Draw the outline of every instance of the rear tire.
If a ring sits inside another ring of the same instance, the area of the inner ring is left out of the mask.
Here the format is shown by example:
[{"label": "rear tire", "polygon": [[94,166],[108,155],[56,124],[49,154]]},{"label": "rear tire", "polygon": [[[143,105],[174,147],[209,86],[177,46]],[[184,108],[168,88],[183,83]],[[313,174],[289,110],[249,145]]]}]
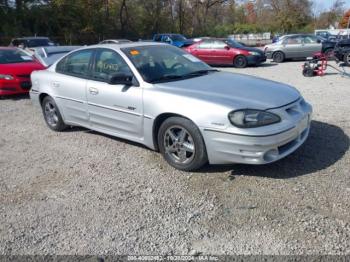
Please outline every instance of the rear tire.
[{"label": "rear tire", "polygon": [[334,53],[333,55],[334,49],[332,48],[328,48],[330,49],[326,49],[324,52],[325,56],[329,58],[329,59],[333,59],[334,57]]},{"label": "rear tire", "polygon": [[344,63],[348,66],[350,66],[350,51],[349,51],[345,53],[344,56]]},{"label": "rear tire", "polygon": [[200,131],[196,125],[191,121],[185,118],[179,117],[170,117],[163,122],[158,132],[158,143],[160,152],[168,163],[175,168],[184,171],[193,171],[198,169],[207,163],[208,159],[204,141]]},{"label": "rear tire", "polygon": [[279,51],[278,51],[274,53],[272,57],[273,61],[277,63],[281,63],[284,62],[285,58],[285,54],[283,52]]},{"label": "rear tire", "polygon": [[66,129],[67,127],[64,122],[57,106],[54,100],[54,99],[49,96],[46,96],[43,100],[42,105],[42,109],[45,121],[49,128],[54,131],[62,131]]},{"label": "rear tire", "polygon": [[241,55],[240,55],[236,57],[235,56],[234,62],[234,66],[237,68],[243,68],[247,67],[248,63],[247,58],[245,56]]}]

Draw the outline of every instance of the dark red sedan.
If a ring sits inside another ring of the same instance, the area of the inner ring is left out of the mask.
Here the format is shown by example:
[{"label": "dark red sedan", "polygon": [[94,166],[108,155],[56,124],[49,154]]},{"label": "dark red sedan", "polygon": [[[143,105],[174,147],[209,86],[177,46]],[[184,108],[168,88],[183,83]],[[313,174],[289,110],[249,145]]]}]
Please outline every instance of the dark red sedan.
[{"label": "dark red sedan", "polygon": [[215,39],[205,39],[190,46],[183,48],[188,52],[210,65],[232,65],[238,68],[244,68],[250,65],[258,65],[266,61],[266,57],[263,51],[259,49],[247,47],[231,39],[227,40]]},{"label": "dark red sedan", "polygon": [[34,59],[31,55],[20,49],[14,48],[0,47],[0,96],[17,94],[21,94],[28,93],[31,87],[31,83],[30,76],[33,71],[37,70],[41,70],[46,69],[41,63]]}]

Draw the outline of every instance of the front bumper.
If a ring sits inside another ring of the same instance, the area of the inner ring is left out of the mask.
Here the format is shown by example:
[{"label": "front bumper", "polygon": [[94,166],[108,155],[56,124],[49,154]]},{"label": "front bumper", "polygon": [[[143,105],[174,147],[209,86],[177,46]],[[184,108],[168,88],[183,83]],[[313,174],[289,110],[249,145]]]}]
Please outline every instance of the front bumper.
[{"label": "front bumper", "polygon": [[[264,135],[243,135],[227,132],[224,130],[216,130],[208,128],[204,128],[202,131],[206,145],[209,160],[210,164],[231,164],[235,163],[254,164],[254,165],[271,163],[286,157],[300,147],[306,140],[310,131],[312,108],[308,105],[297,117],[296,113],[293,118],[294,120],[292,126],[280,132]],[[289,110],[287,109],[283,108],[283,110]]]},{"label": "front bumper", "polygon": [[16,79],[12,80],[0,80],[0,95],[9,95],[20,94],[24,94],[28,93],[31,87],[31,84],[30,79]]},{"label": "front bumper", "polygon": [[271,51],[265,51],[265,55],[267,59],[272,59],[273,52]]},{"label": "front bumper", "polygon": [[265,55],[249,55],[248,57],[247,55],[248,65],[258,65],[262,63],[266,62],[266,60],[267,60]]}]

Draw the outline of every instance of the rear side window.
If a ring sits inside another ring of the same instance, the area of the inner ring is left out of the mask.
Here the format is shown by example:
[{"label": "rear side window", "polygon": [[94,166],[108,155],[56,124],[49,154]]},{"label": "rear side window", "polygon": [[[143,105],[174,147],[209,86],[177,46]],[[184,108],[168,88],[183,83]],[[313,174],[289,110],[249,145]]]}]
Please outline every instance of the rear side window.
[{"label": "rear side window", "polygon": [[81,77],[88,77],[89,75],[89,65],[94,51],[92,50],[81,50],[83,51],[78,51],[68,56],[59,62],[56,67],[56,72],[58,72],[64,74],[76,76]]},{"label": "rear side window", "polygon": [[224,48],[228,45],[223,41],[220,41],[216,40],[217,41],[214,41],[213,45],[213,49],[226,49]]},{"label": "rear side window", "polygon": [[303,37],[299,36],[294,36],[287,38],[285,41],[286,44],[289,45],[298,44],[302,44],[303,42]]},{"label": "rear side window", "polygon": [[213,43],[214,45],[213,41],[209,40],[211,41],[204,41],[199,44],[198,43],[198,48],[201,49],[212,49],[213,47]]}]

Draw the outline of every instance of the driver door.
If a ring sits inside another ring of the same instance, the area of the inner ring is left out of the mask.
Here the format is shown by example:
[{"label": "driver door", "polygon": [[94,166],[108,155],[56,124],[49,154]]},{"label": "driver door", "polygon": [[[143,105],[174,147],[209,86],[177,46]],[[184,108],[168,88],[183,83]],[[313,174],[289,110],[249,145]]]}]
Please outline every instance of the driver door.
[{"label": "driver door", "polygon": [[90,124],[92,128],[121,137],[133,140],[139,140],[142,136],[143,97],[143,88],[136,86],[129,86],[117,84],[113,85],[108,83],[108,79],[113,75],[117,73],[122,73],[132,75],[132,72],[122,57],[116,51],[108,49],[98,49],[95,56],[92,72],[92,80],[87,81],[87,100]]},{"label": "driver door", "polygon": [[304,43],[305,57],[313,57],[316,52],[320,52],[322,48],[322,44],[318,42],[316,37],[314,36],[304,36]]}]

